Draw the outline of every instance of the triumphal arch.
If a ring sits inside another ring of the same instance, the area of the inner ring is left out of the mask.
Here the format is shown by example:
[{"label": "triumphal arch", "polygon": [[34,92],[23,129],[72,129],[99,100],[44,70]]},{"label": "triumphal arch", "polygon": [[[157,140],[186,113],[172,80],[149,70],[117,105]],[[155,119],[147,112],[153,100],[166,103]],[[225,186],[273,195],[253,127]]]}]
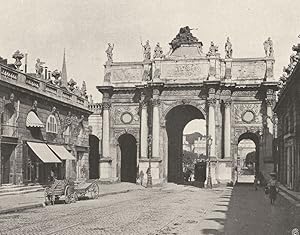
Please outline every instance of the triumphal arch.
[{"label": "triumphal arch", "polygon": [[210,157],[211,171],[213,182],[229,182],[234,180],[234,170],[237,163],[237,144],[243,139],[252,139],[256,145],[256,168],[263,173],[273,172],[273,160],[272,156],[274,127],[274,121],[272,109],[275,101],[275,93],[278,85],[273,76],[273,46],[270,39],[264,43],[265,51],[265,56],[258,58],[236,58],[232,55],[233,47],[228,37],[225,47],[225,58],[221,58],[217,46],[212,42],[207,53],[203,53],[203,43],[193,36],[190,27],[182,27],[170,44],[170,52],[164,55],[160,46],[157,44],[152,58],[149,42],[143,45],[144,53],[144,61],[134,62],[114,62],[112,56],[113,48],[110,44],[107,50],[108,60],[105,65],[104,84],[96,88],[103,94],[103,104],[102,119],[103,123],[102,154],[99,165],[100,177],[123,181],[136,182],[137,173],[143,172],[146,178],[146,170],[150,167],[153,183],[166,182],[182,182],[182,137],[183,129],[187,123],[194,119],[205,119],[207,134],[211,139],[207,151]]}]

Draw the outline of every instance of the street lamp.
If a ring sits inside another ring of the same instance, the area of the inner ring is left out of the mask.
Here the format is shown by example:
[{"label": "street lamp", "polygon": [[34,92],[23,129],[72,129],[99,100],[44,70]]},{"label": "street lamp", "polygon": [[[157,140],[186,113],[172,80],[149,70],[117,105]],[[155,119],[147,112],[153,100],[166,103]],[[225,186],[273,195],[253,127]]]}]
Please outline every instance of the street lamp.
[{"label": "street lamp", "polygon": [[147,139],[148,143],[148,152],[149,164],[148,168],[146,172],[147,176],[147,189],[148,187],[151,188],[152,186],[152,180],[151,169],[151,165],[152,149],[152,137],[150,134]]},{"label": "street lamp", "polygon": [[207,135],[207,139],[208,155],[208,170],[207,185],[208,188],[212,188],[211,170],[211,160],[210,151],[211,153],[212,138],[210,134],[208,137]]}]

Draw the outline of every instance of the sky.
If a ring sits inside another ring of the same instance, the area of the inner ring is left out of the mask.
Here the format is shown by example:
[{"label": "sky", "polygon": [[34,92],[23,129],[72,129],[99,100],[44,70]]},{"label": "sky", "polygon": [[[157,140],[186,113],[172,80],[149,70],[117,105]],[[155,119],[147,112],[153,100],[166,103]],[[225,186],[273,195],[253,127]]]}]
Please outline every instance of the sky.
[{"label": "sky", "polygon": [[177,0],[153,0],[149,1],[137,0],[63,0],[12,0],[8,1],[0,0],[0,26],[1,30],[0,43],[0,55],[13,63],[12,54],[18,49],[23,53],[28,53],[28,72],[34,72],[35,60],[39,58],[44,61],[51,71],[57,69],[61,71],[64,47],[66,52],[68,79],[73,78],[81,86],[83,79],[87,84],[88,92],[93,95],[94,102],[100,102],[101,96],[95,87],[102,84],[104,75],[103,66],[107,58],[105,52],[108,42],[114,43],[114,61],[141,61],[143,57],[141,41],[149,40],[153,50],[156,43],[159,41],[165,53],[170,49],[168,43],[176,36],[180,27],[187,26],[198,29],[191,32],[204,44],[203,51],[207,52],[211,40],[218,46],[222,57],[224,57],[224,44],[228,35],[233,45],[233,57],[264,57],[263,42],[270,36],[274,42],[275,75],[276,79],[282,74],[282,67],[288,65],[292,45],[300,42],[298,36],[300,32],[300,1],[282,0],[212,0],[208,1],[200,0],[191,0],[187,1]]}]

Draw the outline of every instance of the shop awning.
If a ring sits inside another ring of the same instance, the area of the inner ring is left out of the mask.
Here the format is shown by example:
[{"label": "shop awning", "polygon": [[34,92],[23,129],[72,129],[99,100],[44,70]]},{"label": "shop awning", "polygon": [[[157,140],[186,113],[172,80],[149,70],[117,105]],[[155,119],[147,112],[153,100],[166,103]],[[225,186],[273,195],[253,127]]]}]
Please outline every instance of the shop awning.
[{"label": "shop awning", "polygon": [[61,162],[51,150],[45,143],[27,142],[28,145],[33,151],[40,159],[42,161],[45,163],[61,163]]},{"label": "shop awning", "polygon": [[26,127],[44,127],[44,124],[42,122],[35,113],[36,112],[30,111],[27,116],[26,121]]},{"label": "shop awning", "polygon": [[48,145],[52,151],[54,151],[57,156],[62,160],[76,160],[76,158],[69,152],[67,150],[64,146],[60,145],[52,145],[48,144]]}]

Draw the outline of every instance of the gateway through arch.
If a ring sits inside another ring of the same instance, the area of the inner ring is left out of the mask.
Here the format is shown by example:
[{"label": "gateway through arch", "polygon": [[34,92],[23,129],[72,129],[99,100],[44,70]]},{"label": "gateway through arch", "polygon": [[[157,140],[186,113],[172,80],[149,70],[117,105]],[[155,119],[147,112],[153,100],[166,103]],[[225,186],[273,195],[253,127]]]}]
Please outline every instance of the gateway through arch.
[{"label": "gateway through arch", "polygon": [[275,60],[271,57],[249,58],[232,58],[230,54],[223,59],[212,43],[208,53],[203,52],[203,43],[193,36],[189,27],[183,27],[170,44],[172,48],[168,54],[150,59],[148,54],[143,61],[133,62],[122,62],[108,61],[105,65],[104,84],[96,87],[103,95],[103,104],[102,121],[103,129],[102,147],[103,151],[99,166],[100,178],[110,177],[114,180],[120,180],[119,173],[118,138],[121,133],[130,133],[136,138],[136,149],[137,169],[132,169],[134,173],[143,171],[145,173],[149,167],[154,184],[169,181],[178,182],[182,177],[180,167],[174,167],[180,163],[175,155],[180,156],[182,143],[182,130],[187,121],[197,118],[206,120],[207,133],[212,139],[210,151],[212,183],[236,181],[234,171],[237,164],[237,146],[240,135],[247,132],[259,133],[261,146],[259,150],[259,171],[264,175],[273,170],[272,148],[273,126],[272,110],[275,100],[275,95],[278,85],[273,76],[273,65]]},{"label": "gateway through arch", "polygon": [[169,182],[174,182],[176,183],[183,182],[184,179],[183,174],[184,170],[183,169],[183,147],[182,149],[183,143],[183,131],[185,127],[191,120],[198,119],[205,119],[205,118],[201,111],[195,107],[191,105],[178,105],[169,111],[166,116],[166,127],[168,142],[168,154],[167,159],[168,163],[167,180]]}]

